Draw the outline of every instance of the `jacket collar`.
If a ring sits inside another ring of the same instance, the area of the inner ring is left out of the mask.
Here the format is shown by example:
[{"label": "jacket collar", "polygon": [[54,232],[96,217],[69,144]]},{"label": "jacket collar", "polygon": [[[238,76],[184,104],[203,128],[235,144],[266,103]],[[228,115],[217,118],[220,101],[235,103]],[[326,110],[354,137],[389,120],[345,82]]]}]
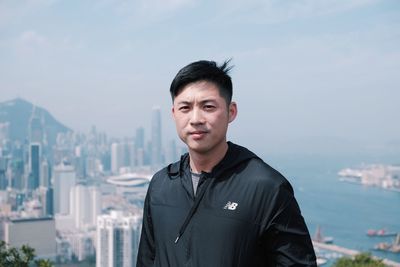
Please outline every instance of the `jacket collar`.
[{"label": "jacket collar", "polygon": [[[212,170],[210,174],[214,177],[217,177],[225,171],[234,167],[243,162],[248,160],[252,158],[258,158],[254,153],[243,147],[235,144],[231,142],[227,142],[228,144],[228,148],[227,152],[224,157]],[[170,164],[167,168],[168,174],[171,179],[175,179],[183,175],[184,171],[189,169],[189,153],[184,153],[186,154],[182,155],[180,161]]]}]

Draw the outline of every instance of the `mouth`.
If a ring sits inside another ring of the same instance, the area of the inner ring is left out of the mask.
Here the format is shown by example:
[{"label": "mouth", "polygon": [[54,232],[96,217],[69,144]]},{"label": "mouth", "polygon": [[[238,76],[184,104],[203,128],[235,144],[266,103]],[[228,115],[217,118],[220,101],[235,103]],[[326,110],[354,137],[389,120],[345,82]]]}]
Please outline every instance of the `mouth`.
[{"label": "mouth", "polygon": [[191,131],[193,132],[189,132],[189,133],[192,137],[194,140],[198,140],[203,138],[208,132],[209,131]]}]

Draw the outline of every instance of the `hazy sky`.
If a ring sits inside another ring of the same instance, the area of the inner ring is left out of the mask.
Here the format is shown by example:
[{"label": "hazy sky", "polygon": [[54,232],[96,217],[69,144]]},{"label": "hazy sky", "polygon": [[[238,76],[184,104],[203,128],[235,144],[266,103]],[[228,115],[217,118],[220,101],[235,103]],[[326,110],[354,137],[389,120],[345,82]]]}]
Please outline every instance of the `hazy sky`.
[{"label": "hazy sky", "polygon": [[230,57],[235,66],[232,72],[234,87],[234,99],[238,102],[239,116],[231,125],[230,139],[258,150],[301,149],[328,143],[353,144],[359,142],[373,146],[380,146],[400,139],[400,0],[312,0],[284,1],[280,0],[250,1],[143,0],[63,1],[59,0],[15,1],[0,0],[0,101],[21,97],[47,109],[60,121],[75,130],[88,132],[92,124],[113,136],[132,136],[139,125],[149,130],[152,106],[160,106],[163,112],[164,139],[174,138],[175,130],[170,114],[171,102],[168,90],[171,80],[179,69],[191,61],[202,59],[221,61]]}]

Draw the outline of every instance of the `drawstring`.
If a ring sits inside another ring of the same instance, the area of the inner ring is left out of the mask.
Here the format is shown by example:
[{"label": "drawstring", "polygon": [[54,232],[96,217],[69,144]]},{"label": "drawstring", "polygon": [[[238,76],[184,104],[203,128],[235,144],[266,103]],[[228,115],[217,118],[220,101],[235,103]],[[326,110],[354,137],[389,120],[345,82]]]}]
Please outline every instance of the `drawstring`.
[{"label": "drawstring", "polygon": [[177,244],[180,238],[183,234],[186,228],[197,209],[204,195],[208,188],[211,183],[212,178],[207,178],[204,185],[204,189],[200,191],[198,196],[195,198],[195,202],[188,214],[183,224],[180,229],[177,237],[174,243]]}]

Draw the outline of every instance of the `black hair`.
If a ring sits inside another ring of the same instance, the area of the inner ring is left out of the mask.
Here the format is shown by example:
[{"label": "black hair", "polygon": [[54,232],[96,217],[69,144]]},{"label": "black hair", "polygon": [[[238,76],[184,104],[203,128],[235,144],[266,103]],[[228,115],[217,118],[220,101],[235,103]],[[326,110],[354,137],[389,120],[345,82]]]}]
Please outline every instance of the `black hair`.
[{"label": "black hair", "polygon": [[225,61],[222,65],[218,66],[216,62],[212,61],[202,60],[191,63],[181,69],[176,75],[171,84],[170,89],[170,93],[173,101],[174,99],[181,91],[185,86],[191,83],[199,81],[206,81],[214,83],[218,87],[220,95],[226,100],[227,104],[230,104],[232,99],[232,83],[231,78],[229,75],[229,71],[234,67],[229,65],[231,59]]}]

